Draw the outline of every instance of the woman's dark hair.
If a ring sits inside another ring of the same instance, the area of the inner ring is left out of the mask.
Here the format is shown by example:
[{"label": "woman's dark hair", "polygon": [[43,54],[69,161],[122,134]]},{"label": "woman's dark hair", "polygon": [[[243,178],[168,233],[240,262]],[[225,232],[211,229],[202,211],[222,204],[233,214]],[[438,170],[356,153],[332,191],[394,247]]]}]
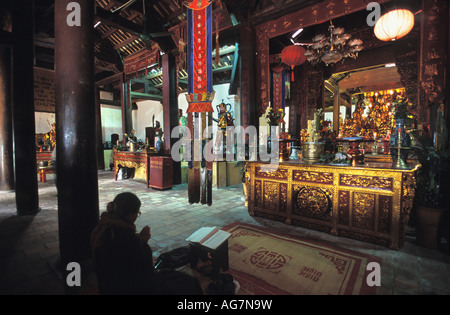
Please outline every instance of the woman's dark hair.
[{"label": "woman's dark hair", "polygon": [[114,201],[109,203],[107,207],[108,212],[111,212],[118,216],[119,218],[124,219],[130,214],[136,213],[140,210],[141,203],[140,199],[133,193],[129,192],[119,193],[115,198]]}]

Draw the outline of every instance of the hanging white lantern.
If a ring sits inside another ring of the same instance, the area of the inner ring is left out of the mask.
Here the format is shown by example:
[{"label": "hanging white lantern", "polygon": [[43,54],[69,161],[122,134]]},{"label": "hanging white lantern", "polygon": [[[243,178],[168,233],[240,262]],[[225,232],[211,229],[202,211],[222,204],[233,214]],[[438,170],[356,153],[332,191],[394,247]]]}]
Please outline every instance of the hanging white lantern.
[{"label": "hanging white lantern", "polygon": [[404,9],[396,9],[385,14],[379,18],[375,25],[374,30],[375,36],[379,39],[383,41],[393,41],[398,39],[406,35],[411,31],[414,26],[414,15],[411,11]]}]

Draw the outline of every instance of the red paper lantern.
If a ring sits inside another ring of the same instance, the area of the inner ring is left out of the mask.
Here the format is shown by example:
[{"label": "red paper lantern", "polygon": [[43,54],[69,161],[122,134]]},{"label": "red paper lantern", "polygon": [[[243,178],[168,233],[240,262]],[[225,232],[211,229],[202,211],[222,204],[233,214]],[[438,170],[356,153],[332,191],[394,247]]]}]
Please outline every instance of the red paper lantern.
[{"label": "red paper lantern", "polygon": [[305,50],[304,48],[299,45],[291,45],[286,47],[282,50],[281,55],[282,62],[290,66],[291,66],[292,71],[291,76],[292,81],[294,81],[294,67],[302,64],[306,61]]}]

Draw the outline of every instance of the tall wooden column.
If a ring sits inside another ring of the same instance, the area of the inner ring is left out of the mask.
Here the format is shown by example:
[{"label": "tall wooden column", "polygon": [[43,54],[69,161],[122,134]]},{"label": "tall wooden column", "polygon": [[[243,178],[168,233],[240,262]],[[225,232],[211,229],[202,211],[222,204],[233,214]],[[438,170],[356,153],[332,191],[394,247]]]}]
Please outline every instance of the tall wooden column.
[{"label": "tall wooden column", "polygon": [[240,32],[240,44],[239,48],[240,58],[240,80],[241,92],[240,90],[241,97],[240,101],[241,111],[241,124],[244,128],[252,125],[258,128],[259,120],[257,116],[256,105],[255,82],[255,29],[248,25],[242,25]]},{"label": "tall wooden column", "polygon": [[[256,84],[255,73],[255,31],[253,27],[247,24],[241,26],[240,31],[239,58],[240,88],[240,123],[243,128],[246,128],[250,126],[255,126],[258,131],[259,128],[259,118],[257,113],[255,88]],[[250,144],[247,138],[245,143],[246,151]]]},{"label": "tall wooden column", "polygon": [[124,73],[121,79],[121,99],[122,121],[122,126],[123,144],[126,144],[125,133],[130,133],[132,129],[132,110],[131,87],[131,82],[126,80]]},{"label": "tall wooden column", "polygon": [[33,0],[14,0],[13,25],[14,42],[13,55],[13,113],[14,135],[16,195],[17,214],[24,215],[34,214],[39,211],[39,201],[37,175],[35,133],[34,94],[34,80],[33,76],[34,54],[34,23]]},{"label": "tall wooden column", "polygon": [[0,46],[0,152],[3,152],[0,156],[0,190],[4,191],[13,190],[14,188],[14,164],[12,122],[12,99],[11,95],[12,93],[11,82],[12,78],[11,65],[11,47]]},{"label": "tall wooden column", "polygon": [[104,151],[102,137],[102,124],[101,115],[100,92],[100,88],[96,85],[95,92],[95,106],[96,128],[96,143],[97,161],[97,165],[99,170],[104,170],[105,168],[104,155]]},{"label": "tall wooden column", "polygon": [[94,64],[94,36],[93,32],[94,14],[94,0],[78,0],[80,19],[80,26],[70,26],[67,22],[68,15],[76,11],[66,9],[71,0],[57,0],[55,4],[55,83],[57,161],[58,214],[59,224],[59,236],[61,260],[64,270],[68,262],[83,262],[91,257],[90,235],[99,218],[98,181],[96,153],[96,130]]},{"label": "tall wooden column", "polygon": [[[164,121],[163,125],[165,153],[170,154],[172,146],[178,141],[178,138],[171,138],[172,129],[179,125],[178,114],[177,84],[177,69],[175,57],[171,53],[167,53],[162,56],[163,91],[163,115]],[[181,184],[181,162],[174,162],[173,180],[174,184]]]}]

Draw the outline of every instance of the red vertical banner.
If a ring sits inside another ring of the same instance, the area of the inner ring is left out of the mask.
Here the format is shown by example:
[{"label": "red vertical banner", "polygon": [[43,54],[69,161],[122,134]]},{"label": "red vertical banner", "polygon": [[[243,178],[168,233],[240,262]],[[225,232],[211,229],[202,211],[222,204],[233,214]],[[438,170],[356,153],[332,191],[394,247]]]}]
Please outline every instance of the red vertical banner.
[{"label": "red vertical banner", "polygon": [[277,66],[272,69],[272,103],[273,111],[277,111],[279,109],[284,109],[284,93],[285,85],[284,87],[285,82],[284,77],[284,68],[281,66]]},{"label": "red vertical banner", "polygon": [[211,0],[195,0],[184,2],[188,9],[188,93],[186,96],[189,105],[187,111],[189,120],[188,124],[192,138],[191,143],[192,150],[191,159],[188,164],[188,197],[190,203],[212,204],[212,164],[211,157],[206,157],[203,149],[209,139],[205,132],[211,125],[213,111],[212,104],[214,97],[214,92],[212,87],[212,15]]}]

